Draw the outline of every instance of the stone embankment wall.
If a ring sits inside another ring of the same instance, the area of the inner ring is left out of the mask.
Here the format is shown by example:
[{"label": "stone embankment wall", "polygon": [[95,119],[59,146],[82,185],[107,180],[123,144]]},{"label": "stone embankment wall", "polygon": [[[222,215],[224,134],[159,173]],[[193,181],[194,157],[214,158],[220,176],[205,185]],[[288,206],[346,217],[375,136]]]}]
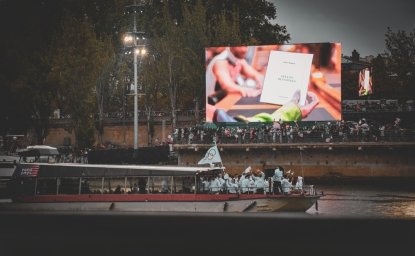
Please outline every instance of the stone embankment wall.
[{"label": "stone embankment wall", "polygon": [[[295,171],[295,175],[320,178],[342,178],[401,177],[408,177],[415,178],[415,158],[413,154],[415,147],[415,143],[409,143],[401,142],[399,143],[344,143],[330,144],[326,143],[302,144],[244,144],[240,145],[234,144],[218,144],[222,160],[227,172],[234,174],[239,174],[243,172],[247,166],[251,166],[253,169],[272,170],[277,166],[281,166],[287,170]],[[209,145],[174,145],[174,149],[178,155],[178,165],[192,166],[196,165],[199,160],[204,157]]]},{"label": "stone embankment wall", "polygon": [[[275,144],[218,144],[223,162],[229,172],[233,174],[239,174],[248,166],[265,170],[272,170],[277,166],[281,166],[288,170],[294,171],[296,175],[304,175],[308,177],[355,177],[359,178],[366,177],[392,177],[396,178],[403,177],[415,178],[415,142],[392,142],[368,143],[352,142],[345,143]],[[193,166],[205,155],[206,151],[211,145],[193,144],[174,144],[174,150],[178,156],[178,165]],[[123,147],[133,147],[133,126],[112,125],[104,128],[103,141]],[[65,137],[71,138],[72,146],[75,141],[74,135],[59,127],[50,128],[45,144],[52,145],[63,145]],[[154,129],[154,138],[166,136],[170,133],[171,126],[156,125]],[[142,124],[139,128],[139,146],[148,146],[146,127]]]}]

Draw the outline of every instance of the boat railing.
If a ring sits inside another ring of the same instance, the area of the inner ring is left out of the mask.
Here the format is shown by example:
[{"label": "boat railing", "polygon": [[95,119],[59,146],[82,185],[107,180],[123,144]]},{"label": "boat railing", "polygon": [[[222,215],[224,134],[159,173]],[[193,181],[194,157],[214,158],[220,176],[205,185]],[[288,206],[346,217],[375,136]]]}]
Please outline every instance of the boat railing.
[{"label": "boat railing", "polygon": [[[200,193],[213,194],[222,194],[220,193],[228,194],[273,194],[273,188],[265,187],[266,188],[248,187],[210,187],[206,188],[202,187],[200,190]],[[313,196],[317,195],[317,190],[315,186],[313,185],[303,185],[302,188],[291,187],[288,193],[289,194],[291,194],[296,195],[296,194]],[[260,192],[258,193],[258,191],[262,191]]]},{"label": "boat railing", "polygon": [[302,190],[303,193],[307,195],[311,195],[313,196],[317,194],[317,191],[314,185],[303,185]]}]

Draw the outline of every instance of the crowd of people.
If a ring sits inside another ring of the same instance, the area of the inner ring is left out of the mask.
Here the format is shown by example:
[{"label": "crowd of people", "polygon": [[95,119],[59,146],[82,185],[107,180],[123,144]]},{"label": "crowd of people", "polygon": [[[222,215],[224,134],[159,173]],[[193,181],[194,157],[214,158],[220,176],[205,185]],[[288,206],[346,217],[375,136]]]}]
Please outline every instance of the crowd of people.
[{"label": "crowd of people", "polygon": [[214,141],[217,143],[233,143],[237,144],[254,143],[299,143],[322,142],[373,142],[396,141],[411,141],[415,140],[415,131],[414,127],[403,125],[400,118],[397,118],[392,122],[380,124],[363,118],[356,122],[350,121],[321,122],[305,123],[300,124],[296,122],[275,122],[272,124],[261,124],[254,127],[247,125],[232,127],[218,127],[214,128],[194,127],[190,127],[178,128],[167,138],[167,142],[171,144],[189,144],[198,143],[205,144]]},{"label": "crowd of people", "polygon": [[403,101],[393,100],[344,100],[342,103],[342,109],[344,113],[354,112],[358,113],[363,112],[403,112],[407,111],[407,112],[415,110],[414,105],[414,101],[412,100]]},{"label": "crowd of people", "polygon": [[264,172],[258,169],[254,172],[250,166],[241,174],[232,176],[226,173],[217,175],[217,176],[206,178],[201,178],[200,192],[211,194],[219,194],[223,193],[228,194],[282,194],[287,195],[291,193],[303,193],[303,176],[294,176],[294,172],[289,171],[285,173],[283,168],[277,167],[274,172],[274,176],[266,178]]}]

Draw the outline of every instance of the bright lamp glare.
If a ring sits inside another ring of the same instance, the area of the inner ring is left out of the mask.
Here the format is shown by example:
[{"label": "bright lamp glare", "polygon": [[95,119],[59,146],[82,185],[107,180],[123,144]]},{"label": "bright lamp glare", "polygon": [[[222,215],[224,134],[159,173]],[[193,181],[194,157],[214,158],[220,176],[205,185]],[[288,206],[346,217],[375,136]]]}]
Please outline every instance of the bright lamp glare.
[{"label": "bright lamp glare", "polygon": [[124,42],[127,43],[129,43],[133,41],[133,37],[130,35],[126,35],[124,38]]},{"label": "bright lamp glare", "polygon": [[147,52],[145,48],[141,48],[140,50],[140,48],[136,48],[134,51],[134,52],[136,55],[140,55],[142,56],[146,55]]}]

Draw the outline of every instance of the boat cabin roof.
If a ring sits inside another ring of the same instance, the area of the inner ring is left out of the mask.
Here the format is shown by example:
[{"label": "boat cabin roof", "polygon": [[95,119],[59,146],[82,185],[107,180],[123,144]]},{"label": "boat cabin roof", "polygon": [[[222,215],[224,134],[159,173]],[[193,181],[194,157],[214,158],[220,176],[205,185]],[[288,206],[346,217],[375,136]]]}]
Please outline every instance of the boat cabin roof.
[{"label": "boat cabin roof", "polygon": [[49,156],[54,156],[59,155],[59,152],[57,148],[52,147],[44,145],[37,145],[33,146],[29,146],[26,148],[18,152],[18,155],[21,157],[30,157]]},{"label": "boat cabin roof", "polygon": [[57,164],[37,163],[22,163],[17,165],[12,178],[41,177],[117,177],[140,176],[193,176],[199,173],[207,175],[221,172],[224,168],[216,167],[193,167],[171,166],[130,165],[109,165],[87,164],[83,164],[61,163]]}]

